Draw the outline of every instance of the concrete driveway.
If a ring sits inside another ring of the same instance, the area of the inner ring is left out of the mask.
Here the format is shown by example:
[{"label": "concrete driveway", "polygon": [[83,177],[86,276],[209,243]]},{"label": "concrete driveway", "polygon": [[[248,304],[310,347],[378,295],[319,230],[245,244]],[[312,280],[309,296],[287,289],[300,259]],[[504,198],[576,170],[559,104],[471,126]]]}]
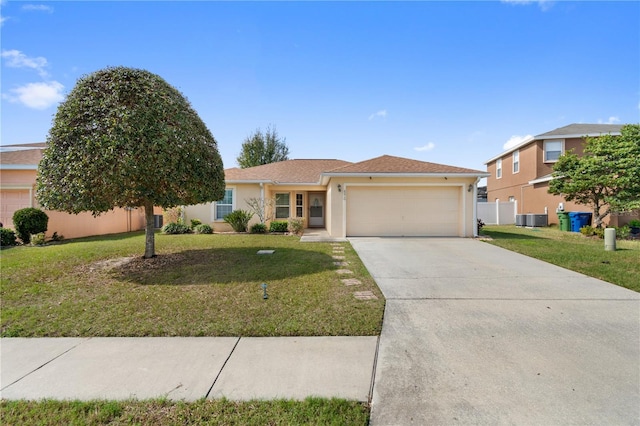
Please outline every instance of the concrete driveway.
[{"label": "concrete driveway", "polygon": [[372,425],[447,425],[451,424],[584,425],[640,425],[640,294],[472,239],[436,238],[350,238],[351,243],[387,298],[383,329],[380,341],[372,403]]}]

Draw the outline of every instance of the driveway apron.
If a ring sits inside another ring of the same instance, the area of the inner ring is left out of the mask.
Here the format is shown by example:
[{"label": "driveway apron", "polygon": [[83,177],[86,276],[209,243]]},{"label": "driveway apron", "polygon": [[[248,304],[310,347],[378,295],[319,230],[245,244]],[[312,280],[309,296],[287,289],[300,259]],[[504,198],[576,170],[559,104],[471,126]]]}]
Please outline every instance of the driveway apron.
[{"label": "driveway apron", "polygon": [[472,239],[440,238],[350,238],[351,243],[381,289],[387,300],[373,388],[371,425],[516,424],[520,425],[615,424],[640,425],[640,295],[632,291]]}]

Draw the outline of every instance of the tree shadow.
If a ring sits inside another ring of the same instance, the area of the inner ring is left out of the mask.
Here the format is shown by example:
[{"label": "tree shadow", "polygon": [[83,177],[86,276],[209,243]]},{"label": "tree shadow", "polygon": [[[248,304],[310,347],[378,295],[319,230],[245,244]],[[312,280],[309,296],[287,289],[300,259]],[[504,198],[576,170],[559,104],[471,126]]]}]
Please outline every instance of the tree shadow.
[{"label": "tree shadow", "polygon": [[327,254],[313,251],[289,248],[276,248],[273,254],[256,254],[260,248],[251,247],[241,248],[216,248],[184,251],[159,255],[151,259],[136,258],[111,270],[112,277],[118,281],[134,283],[142,285],[200,285],[223,284],[238,282],[273,281],[313,274],[335,269],[332,257]]},{"label": "tree shadow", "polygon": [[530,235],[517,233],[513,233],[497,231],[488,231],[483,230],[483,234],[487,235],[496,240],[500,239],[501,240],[533,240],[546,239],[543,235]]}]

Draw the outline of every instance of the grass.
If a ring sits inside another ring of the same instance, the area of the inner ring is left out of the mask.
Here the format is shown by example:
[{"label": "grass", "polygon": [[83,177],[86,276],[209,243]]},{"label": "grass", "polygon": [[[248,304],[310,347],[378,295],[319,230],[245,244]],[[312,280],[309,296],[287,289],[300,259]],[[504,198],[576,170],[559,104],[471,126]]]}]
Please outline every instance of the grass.
[{"label": "grass", "polygon": [[483,227],[482,234],[492,237],[489,243],[575,271],[636,291],[640,293],[640,276],[638,272],[640,264],[640,241],[620,240],[616,242],[617,251],[604,251],[604,240],[594,237],[586,237],[579,233],[560,231],[557,227],[539,228],[524,228],[513,226],[497,226],[493,225]]},{"label": "grass", "polygon": [[[298,237],[265,235],[156,235],[156,258],[143,261],[144,233],[130,233],[75,240],[43,247],[15,247],[1,251],[1,336],[6,337],[134,336],[302,336],[325,335],[379,335],[385,303],[382,294],[349,243],[340,243],[352,274],[363,283],[356,287],[345,287],[335,269],[332,246],[327,243],[300,243]],[[372,290],[378,300],[356,300],[353,291]],[[259,249],[274,249],[273,255],[256,255]],[[263,299],[262,282],[267,284],[268,300]]]},{"label": "grass", "polygon": [[234,402],[226,400],[201,400],[191,403],[162,400],[140,401],[136,400],[122,401],[90,401],[86,402],[74,401],[0,401],[0,411],[3,424],[10,425],[147,425],[197,425],[201,424],[222,425],[367,425],[369,420],[369,409],[364,404],[338,399],[309,398],[303,401],[295,401],[289,400]]}]

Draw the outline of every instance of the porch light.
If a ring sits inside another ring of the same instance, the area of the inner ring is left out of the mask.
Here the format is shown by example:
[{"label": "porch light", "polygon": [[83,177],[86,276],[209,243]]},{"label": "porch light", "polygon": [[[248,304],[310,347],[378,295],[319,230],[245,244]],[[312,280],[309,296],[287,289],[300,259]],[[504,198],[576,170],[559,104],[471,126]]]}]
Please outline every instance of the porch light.
[{"label": "porch light", "polygon": [[471,184],[469,184],[468,188],[468,192],[471,192],[473,189],[473,185]]},{"label": "porch light", "polygon": [[338,184],[337,187],[338,191],[341,192],[342,188],[341,184]]}]

